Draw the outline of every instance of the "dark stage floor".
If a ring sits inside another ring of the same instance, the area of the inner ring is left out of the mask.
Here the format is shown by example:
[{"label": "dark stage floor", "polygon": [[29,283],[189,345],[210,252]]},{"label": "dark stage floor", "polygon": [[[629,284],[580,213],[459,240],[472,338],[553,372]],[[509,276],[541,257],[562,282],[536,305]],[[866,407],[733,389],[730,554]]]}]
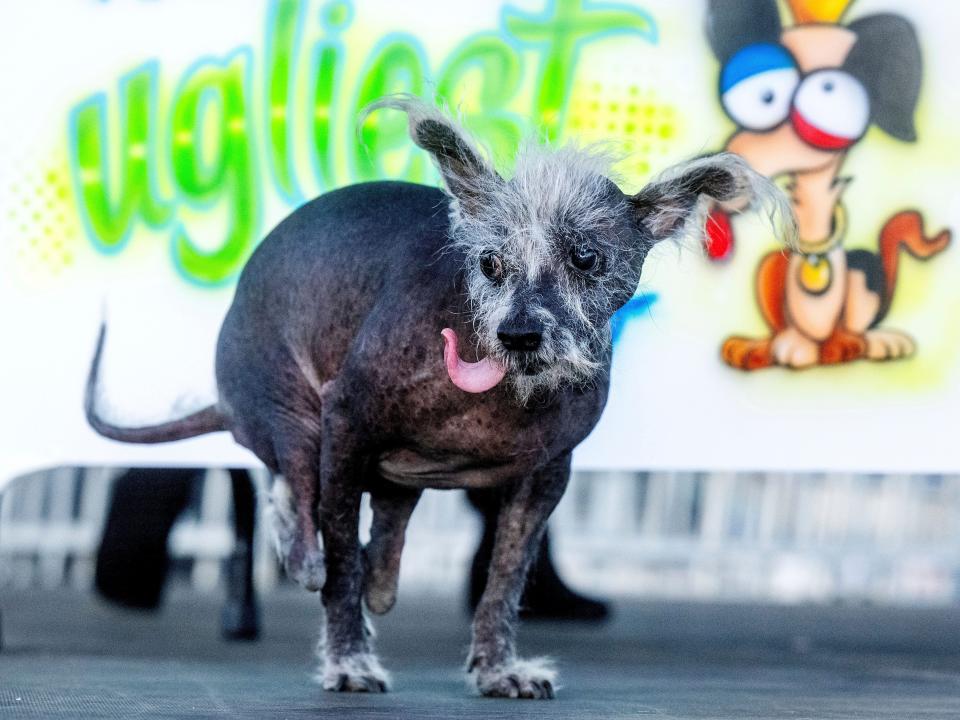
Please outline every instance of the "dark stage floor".
[{"label": "dark stage floor", "polygon": [[599,628],[536,624],[526,626],[520,641],[527,654],[555,654],[560,660],[562,690],[554,702],[485,700],[469,694],[458,671],[468,642],[468,622],[455,599],[402,597],[395,612],[378,623],[382,659],[394,674],[395,691],[384,696],[326,694],[310,681],[319,602],[292,589],[273,594],[265,603],[265,640],[251,644],[230,644],[219,640],[217,598],[199,598],[183,591],[173,593],[161,614],[144,615],[113,609],[89,597],[66,591],[1,593],[6,646],[0,654],[0,718],[188,717],[287,718],[639,718],[891,718],[960,718],[960,608],[946,610],[857,607],[777,607],[656,602],[621,604],[613,621]]}]

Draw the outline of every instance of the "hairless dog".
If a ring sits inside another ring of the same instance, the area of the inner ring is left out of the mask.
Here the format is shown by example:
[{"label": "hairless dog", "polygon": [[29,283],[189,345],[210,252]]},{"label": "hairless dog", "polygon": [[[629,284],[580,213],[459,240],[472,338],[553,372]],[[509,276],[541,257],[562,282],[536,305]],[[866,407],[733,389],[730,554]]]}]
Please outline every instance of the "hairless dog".
[{"label": "hairless dog", "polygon": [[[512,178],[502,179],[456,122],[422,101],[398,95],[372,105],[406,112],[413,141],[433,157],[447,190],[400,182],[368,182],[327,193],[297,209],[267,236],[247,263],[220,333],[216,361],[218,403],[185,418],[150,427],[124,428],[102,420],[95,408],[98,367],[104,341],[103,327],[91,368],[86,397],[88,422],[102,435],[126,442],[163,442],[226,429],[276,473],[271,495],[277,549],[288,573],[307,589],[321,590],[326,613],[320,680],[329,691],[386,691],[389,680],[374,651],[362,608],[383,614],[394,605],[405,528],[424,488],[500,488],[502,499],[487,585],[475,612],[467,670],[480,694],[545,699],[554,696],[555,673],[547,661],[521,661],[514,650],[518,600],[547,521],[568,483],[572,451],[595,426],[607,399],[611,351],[610,318],[636,290],[646,254],[659,241],[701,231],[708,206],[718,203],[731,209],[759,203],[790,232],[793,218],[780,192],[733,154],[703,157],[673,168],[634,195],[624,194],[609,177],[609,160],[601,152],[569,146],[553,150],[530,142],[518,154]],[[358,538],[359,506],[363,492],[371,495],[373,514],[370,543],[364,548]]]}]

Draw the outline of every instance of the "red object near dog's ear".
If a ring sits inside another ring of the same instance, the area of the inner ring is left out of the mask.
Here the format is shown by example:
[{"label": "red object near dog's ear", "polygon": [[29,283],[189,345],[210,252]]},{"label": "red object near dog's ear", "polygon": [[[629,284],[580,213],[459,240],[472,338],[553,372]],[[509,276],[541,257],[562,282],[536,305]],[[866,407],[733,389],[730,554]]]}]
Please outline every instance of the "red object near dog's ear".
[{"label": "red object near dog's ear", "polygon": [[720,261],[728,259],[732,254],[734,243],[734,238],[730,216],[718,207],[710,212],[706,223],[705,248],[710,259],[714,261]]}]

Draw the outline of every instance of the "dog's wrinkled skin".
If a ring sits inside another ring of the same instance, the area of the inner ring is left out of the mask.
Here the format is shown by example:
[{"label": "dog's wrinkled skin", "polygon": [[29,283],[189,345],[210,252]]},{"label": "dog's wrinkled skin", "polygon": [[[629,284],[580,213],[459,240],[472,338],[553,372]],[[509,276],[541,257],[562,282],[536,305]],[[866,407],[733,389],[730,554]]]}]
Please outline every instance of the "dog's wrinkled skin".
[{"label": "dog's wrinkled skin", "polygon": [[[546,662],[519,660],[514,645],[518,601],[545,524],[568,483],[571,452],[596,424],[606,400],[611,349],[608,328],[612,313],[630,298],[639,281],[644,257],[656,242],[692,230],[710,201],[742,206],[759,199],[784,207],[777,192],[733,155],[703,158],[672,171],[634,196],[625,195],[606,176],[602,158],[584,150],[530,148],[519,155],[515,176],[507,182],[494,172],[457,125],[428,106],[408,98],[391,98],[379,104],[408,112],[412,140],[434,157],[448,192],[401,182],[367,183],[331,192],[299,208],[264,239],[244,270],[219,339],[216,367],[220,399],[216,408],[155,428],[123,429],[99,420],[93,406],[98,355],[91,372],[87,413],[96,429],[114,438],[144,442],[177,438],[179,421],[191,431],[227,429],[283,479],[273,498],[279,549],[288,572],[307,588],[321,588],[326,614],[321,681],[330,690],[383,691],[389,680],[374,655],[360,600],[378,614],[394,604],[405,527],[423,488],[499,488],[502,504],[487,586],[475,614],[467,668],[478,691],[489,696],[552,698],[556,675]],[[507,371],[505,380],[487,392],[472,395],[454,386],[443,364],[440,330],[454,329],[468,361],[492,355]],[[370,492],[374,514],[370,545],[361,549],[358,538],[359,505],[363,492]]]}]

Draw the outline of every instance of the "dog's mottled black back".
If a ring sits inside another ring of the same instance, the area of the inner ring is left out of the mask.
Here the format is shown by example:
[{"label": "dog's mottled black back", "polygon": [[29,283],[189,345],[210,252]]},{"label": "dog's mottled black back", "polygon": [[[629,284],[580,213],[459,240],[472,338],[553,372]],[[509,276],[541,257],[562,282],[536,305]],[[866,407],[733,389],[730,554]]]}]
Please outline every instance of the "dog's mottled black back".
[{"label": "dog's mottled black back", "polygon": [[[449,275],[458,260],[443,251],[448,237],[448,197],[438,189],[402,182],[374,182],[342,188],[308,202],[281,222],[263,241],[248,262],[240,278],[234,300],[221,331],[217,355],[218,390],[233,428],[240,416],[253,427],[238,429],[247,444],[277,470],[274,448],[263,437],[272,431],[274,408],[262,397],[277,379],[278,369],[310,363],[320,383],[336,375],[352,340],[374,305],[403,303],[410,287],[439,273]],[[421,263],[411,263],[410,258],[421,258]]]}]

